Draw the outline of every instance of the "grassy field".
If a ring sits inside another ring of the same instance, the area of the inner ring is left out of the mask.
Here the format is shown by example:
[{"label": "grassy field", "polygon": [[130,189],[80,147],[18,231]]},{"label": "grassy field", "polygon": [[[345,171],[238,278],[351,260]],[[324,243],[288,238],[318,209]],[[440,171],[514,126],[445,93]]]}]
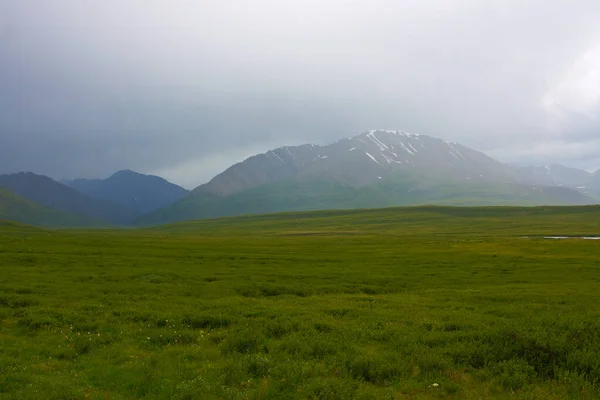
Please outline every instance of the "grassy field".
[{"label": "grassy field", "polygon": [[431,207],[280,214],[198,221],[142,230],[44,230],[0,221],[0,399],[442,399],[594,399],[600,396],[600,241],[575,239],[549,240],[542,235],[600,235],[600,206],[553,208],[457,208]]}]

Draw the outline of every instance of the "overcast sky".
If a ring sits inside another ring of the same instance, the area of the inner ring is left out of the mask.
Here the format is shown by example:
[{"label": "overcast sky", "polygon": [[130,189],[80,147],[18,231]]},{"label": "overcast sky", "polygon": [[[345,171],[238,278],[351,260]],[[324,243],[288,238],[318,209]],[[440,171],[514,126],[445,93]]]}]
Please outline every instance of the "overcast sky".
[{"label": "overcast sky", "polygon": [[561,163],[590,170],[600,168],[600,0],[162,0],[0,0],[0,173],[28,170],[57,178],[104,177],[120,169],[159,174],[190,189],[206,181],[233,163],[270,148],[310,142],[324,144],[371,129],[399,129],[457,141],[503,161],[530,164]]}]

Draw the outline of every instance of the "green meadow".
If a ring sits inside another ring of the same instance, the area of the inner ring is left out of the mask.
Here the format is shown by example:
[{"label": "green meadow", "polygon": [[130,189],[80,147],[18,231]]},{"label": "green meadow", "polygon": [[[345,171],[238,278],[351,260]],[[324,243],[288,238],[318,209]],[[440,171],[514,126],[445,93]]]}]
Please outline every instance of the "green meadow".
[{"label": "green meadow", "polygon": [[0,399],[592,399],[600,396],[600,241],[577,239],[553,240],[543,236],[600,236],[600,207],[462,208],[428,207],[292,213],[203,220],[143,229],[121,230],[49,230],[0,221]]}]

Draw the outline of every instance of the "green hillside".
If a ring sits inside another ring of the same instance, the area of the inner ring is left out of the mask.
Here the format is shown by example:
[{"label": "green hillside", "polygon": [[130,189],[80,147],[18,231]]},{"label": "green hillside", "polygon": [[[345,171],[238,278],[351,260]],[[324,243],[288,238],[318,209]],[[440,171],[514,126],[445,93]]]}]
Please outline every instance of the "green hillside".
[{"label": "green hillside", "polygon": [[140,214],[125,206],[89,197],[46,176],[26,172],[14,174],[0,175],[0,186],[5,188],[20,196],[50,209],[73,215],[81,216],[85,219],[98,221],[103,220],[105,224],[126,225]]},{"label": "green hillside", "polygon": [[9,232],[11,233],[19,231],[26,232],[30,233],[36,230],[42,231],[41,229],[25,223],[17,222],[10,220],[0,219],[0,230],[3,232]]},{"label": "green hillside", "polygon": [[600,293],[600,240],[548,240],[542,236],[600,236],[600,206],[574,207],[457,207],[423,206],[384,209],[317,211],[200,220],[144,229],[116,230],[40,230],[13,223],[0,224],[0,399],[351,399],[507,399],[600,399],[600,312],[596,304]]},{"label": "green hillside", "polygon": [[399,178],[364,187],[353,187],[330,181],[310,179],[295,179],[257,187],[226,196],[197,192],[172,205],[143,216],[136,221],[136,225],[154,225],[195,219],[247,214],[257,214],[290,211],[390,207],[395,206],[429,204],[471,206],[502,205],[578,205],[594,203],[592,199],[572,190],[557,187],[529,186],[503,183],[448,183],[432,182],[420,183],[413,177],[400,180]]},{"label": "green hillside", "polygon": [[5,188],[0,187],[0,220],[18,221],[22,223],[40,226],[55,227],[89,227],[106,225],[107,224],[87,217],[77,216],[50,209],[42,206],[16,195]]}]

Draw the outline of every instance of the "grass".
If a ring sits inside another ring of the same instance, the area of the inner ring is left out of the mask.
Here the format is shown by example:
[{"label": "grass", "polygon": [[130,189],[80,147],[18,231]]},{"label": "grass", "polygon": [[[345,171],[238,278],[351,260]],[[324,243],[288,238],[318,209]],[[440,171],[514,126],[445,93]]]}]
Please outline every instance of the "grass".
[{"label": "grass", "polygon": [[592,399],[600,397],[600,311],[596,305],[600,290],[600,241],[575,240],[545,240],[541,235],[600,235],[600,207],[480,208],[419,207],[395,209],[294,213],[197,221],[143,230],[44,230],[11,223],[0,223],[0,398],[13,399],[107,399],[455,399]]}]

